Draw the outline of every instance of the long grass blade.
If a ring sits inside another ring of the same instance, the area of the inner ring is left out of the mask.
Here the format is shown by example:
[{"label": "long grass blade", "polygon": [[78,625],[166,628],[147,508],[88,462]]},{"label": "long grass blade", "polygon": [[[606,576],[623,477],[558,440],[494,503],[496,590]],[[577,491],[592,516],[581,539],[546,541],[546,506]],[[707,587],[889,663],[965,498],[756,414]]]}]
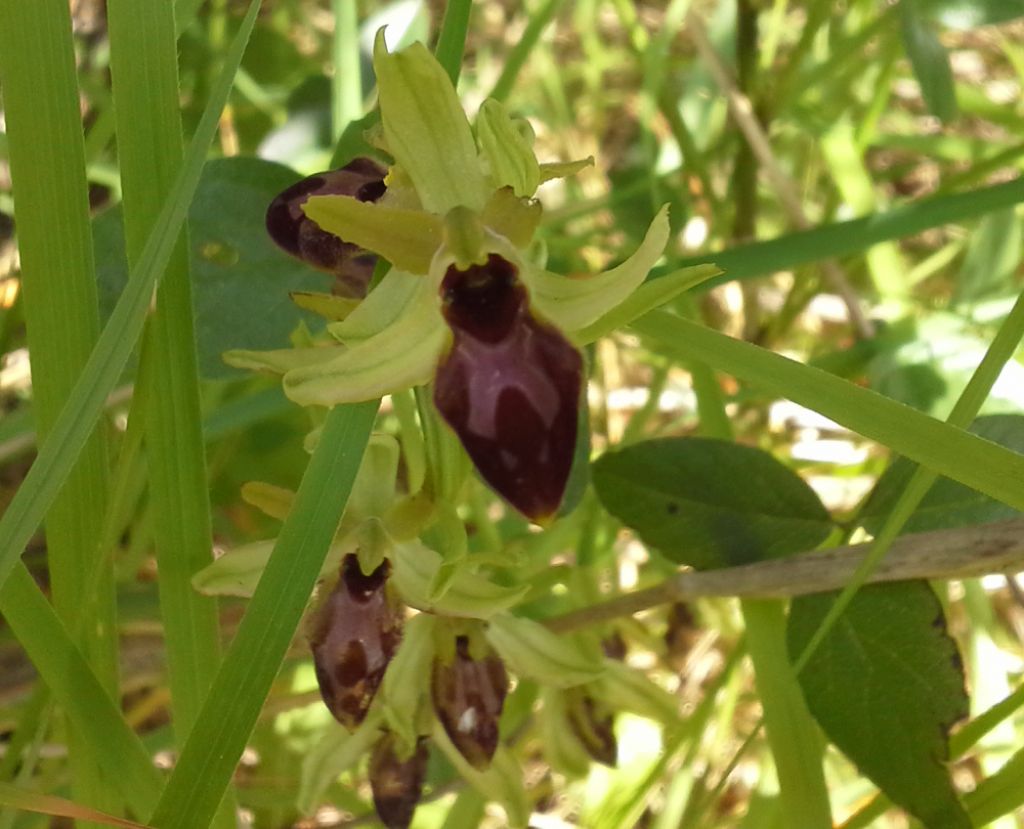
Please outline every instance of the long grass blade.
[{"label": "long grass blade", "polygon": [[[229,93],[234,72],[239,64],[260,5],[260,0],[253,0],[225,58],[224,69],[213,89],[174,186],[124,291],[40,452],[0,522],[0,584],[5,582],[34,531],[38,527],[101,414],[104,402],[117,381],[139,337],[156,283],[165,268],[183,223],[210,143],[217,129],[219,116]],[[24,4],[6,0],[14,7]]]},{"label": "long grass blade", "polygon": [[829,374],[658,310],[647,315],[630,326],[641,336],[657,344],[660,352],[684,361],[697,360],[812,409],[866,437],[879,442],[922,465],[1024,511],[1024,457],[1002,447],[923,414],[907,406]]}]

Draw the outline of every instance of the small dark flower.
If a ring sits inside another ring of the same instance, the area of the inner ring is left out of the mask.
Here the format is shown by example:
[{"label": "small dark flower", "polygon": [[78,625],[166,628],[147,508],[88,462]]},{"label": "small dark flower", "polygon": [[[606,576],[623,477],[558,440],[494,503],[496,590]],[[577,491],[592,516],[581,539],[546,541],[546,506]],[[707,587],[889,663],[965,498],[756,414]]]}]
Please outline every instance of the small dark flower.
[{"label": "small dark flower", "polygon": [[338,195],[354,197],[360,201],[376,202],[385,192],[384,178],[387,171],[369,158],[358,158],[341,168],[312,175],[287,188],[272,201],[266,213],[267,231],[275,243],[287,252],[315,268],[335,274],[335,293],[356,297],[364,297],[376,262],[376,256],[322,229],[306,216],[302,208],[309,197],[316,195]]},{"label": "small dark flower", "polygon": [[454,335],[453,345],[436,370],[434,397],[437,408],[458,436],[484,480],[528,518],[544,521],[556,512],[564,494],[574,455],[582,384],[582,357],[556,328],[533,317],[525,290],[512,263],[492,253],[484,265],[473,265],[463,271],[449,266],[441,285],[442,313]]},{"label": "small dark flower", "polygon": [[386,670],[401,641],[402,616],[399,608],[388,594],[387,581],[390,565],[386,560],[369,576],[364,575],[354,553],[343,559],[339,581],[315,613],[310,640],[316,674],[322,697],[333,715],[341,723],[352,731],[363,721]]},{"label": "small dark flower", "polygon": [[456,639],[455,659],[448,665],[439,660],[434,663],[432,679],[432,696],[437,715],[453,744],[473,767],[482,770],[489,766],[499,741],[499,720],[508,686],[507,676],[502,660],[495,654],[489,652],[482,660],[471,657],[468,637],[459,635]]},{"label": "small dark flower", "polygon": [[375,809],[386,829],[406,829],[409,825],[421,795],[427,765],[428,753],[425,738],[420,738],[411,756],[401,760],[396,753],[396,741],[394,735],[387,733],[382,737],[373,750],[369,764],[369,778]]},{"label": "small dark flower", "polygon": [[617,741],[613,730],[614,720],[614,712],[605,704],[581,688],[575,688],[568,691],[567,706],[567,715],[572,732],[594,760],[611,767],[616,766],[617,752]]}]

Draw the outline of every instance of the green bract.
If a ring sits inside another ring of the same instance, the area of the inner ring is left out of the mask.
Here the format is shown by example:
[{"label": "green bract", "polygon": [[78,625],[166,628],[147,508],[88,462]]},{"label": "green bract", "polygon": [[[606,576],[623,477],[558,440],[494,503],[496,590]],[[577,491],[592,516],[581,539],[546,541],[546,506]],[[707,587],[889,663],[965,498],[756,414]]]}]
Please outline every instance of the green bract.
[{"label": "green bract", "polygon": [[453,265],[461,269],[496,254],[514,265],[535,313],[580,345],[650,309],[717,272],[709,266],[678,274],[645,299],[629,301],[663,251],[670,234],[666,207],[657,214],[638,250],[617,267],[595,276],[567,277],[545,271],[526,254],[540,220],[541,208],[534,195],[541,182],[576,173],[592,161],[540,165],[533,151],[533,131],[525,120],[513,117],[499,101],[485,100],[473,130],[443,69],[420,43],[389,54],[381,34],[377,35],[373,60],[377,78],[383,131],[379,144],[395,160],[387,173],[384,196],[371,201],[348,195],[313,195],[304,204],[305,215],[324,231],[383,257],[394,267],[358,307],[338,313],[337,303],[302,296],[303,307],[326,312],[334,345],[263,352],[233,351],[224,356],[231,365],[283,374],[285,394],[300,404],[327,406],[370,399],[429,382],[453,337],[441,314],[439,290],[446,271]]}]

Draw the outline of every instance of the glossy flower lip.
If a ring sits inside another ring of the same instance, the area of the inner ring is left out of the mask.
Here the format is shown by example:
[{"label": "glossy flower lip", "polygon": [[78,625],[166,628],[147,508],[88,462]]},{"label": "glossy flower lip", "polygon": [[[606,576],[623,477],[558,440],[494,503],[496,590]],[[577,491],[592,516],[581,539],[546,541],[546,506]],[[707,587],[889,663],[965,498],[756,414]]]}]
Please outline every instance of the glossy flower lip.
[{"label": "glossy flower lip", "polygon": [[[373,53],[383,128],[375,143],[393,158],[379,199],[362,201],[357,194],[314,194],[301,203],[306,219],[324,233],[390,261],[392,269],[355,310],[320,300],[334,344],[325,347],[229,352],[224,358],[234,366],[282,373],[285,393],[298,404],[328,406],[371,399],[437,379],[436,401],[487,481],[527,516],[542,519],[553,514],[565,486],[577,425],[566,413],[581,403],[582,362],[576,349],[653,308],[719,271],[711,266],[683,270],[645,286],[644,280],[665,249],[670,234],[667,207],[659,210],[637,250],[612,270],[592,276],[570,277],[548,272],[528,254],[542,211],[534,196],[539,185],[550,178],[573,174],[590,161],[541,165],[533,150],[533,130],[496,101],[485,101],[471,126],[443,69],[421,43],[391,54],[379,33]],[[515,287],[505,295],[515,309],[516,324],[500,336],[468,318],[451,302],[449,274],[496,260],[515,272]],[[509,470],[531,453],[525,443],[496,465],[492,458],[518,434],[539,430],[548,436],[529,462],[544,474],[524,475],[517,484]],[[459,383],[475,385],[479,396],[471,411],[460,400]],[[477,364],[503,368],[488,386]],[[549,481],[538,487],[525,481]]]},{"label": "glossy flower lip", "polygon": [[557,511],[565,491],[574,455],[583,376],[583,363],[580,354],[554,327],[537,320],[530,311],[526,294],[511,263],[492,253],[485,264],[461,270],[451,265],[442,281],[443,315],[454,333],[452,347],[436,369],[434,405],[458,436],[483,479],[524,515],[542,524]]}]

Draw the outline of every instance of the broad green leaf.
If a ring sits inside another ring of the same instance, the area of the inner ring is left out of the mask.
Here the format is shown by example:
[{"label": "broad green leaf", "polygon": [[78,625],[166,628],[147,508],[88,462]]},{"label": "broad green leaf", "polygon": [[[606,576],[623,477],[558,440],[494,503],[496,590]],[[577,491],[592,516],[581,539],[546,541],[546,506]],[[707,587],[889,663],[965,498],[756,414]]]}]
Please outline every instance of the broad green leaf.
[{"label": "broad green leaf", "polygon": [[927,21],[919,15],[915,0],[901,0],[899,7],[903,42],[926,105],[931,113],[944,122],[952,120],[957,114],[957,104],[949,56]]},{"label": "broad green leaf", "polygon": [[532,143],[501,103],[493,99],[487,99],[481,106],[476,123],[477,134],[481,149],[489,165],[492,182],[495,188],[511,187],[515,195],[521,197],[532,197],[540,182],[540,169],[533,151]]},{"label": "broad green leaf", "polygon": [[662,208],[652,222],[639,248],[622,264],[603,273],[579,277],[569,277],[537,270],[524,274],[534,303],[540,312],[567,331],[572,332],[590,325],[621,303],[641,285],[650,270],[662,254],[669,238],[669,226],[667,208]]},{"label": "broad green leaf", "polygon": [[[924,532],[986,523],[1019,517],[1018,511],[975,490],[947,478],[940,478],[932,486],[903,528],[904,533]],[[904,458],[898,458],[882,475],[861,511],[860,519],[869,532],[876,533],[909,481],[917,466]],[[1024,415],[994,415],[980,418],[971,426],[971,432],[1017,452],[1024,453]]]},{"label": "broad green leaf", "polygon": [[[265,349],[286,345],[289,334],[302,319],[315,326],[316,319],[298,308],[289,300],[289,291],[312,291],[328,287],[330,277],[283,253],[266,235],[264,213],[272,198],[296,180],[296,174],[285,166],[255,158],[233,157],[206,162],[189,211],[191,266],[197,343],[201,374],[208,379],[236,375],[220,358],[229,349]],[[93,221],[101,308],[105,317],[111,311],[128,278],[120,207],[103,212]]]},{"label": "broad green leaf", "polygon": [[382,121],[388,148],[398,164],[410,178],[425,209],[441,217],[454,207],[463,206],[479,211],[485,202],[485,187],[470,126],[447,73],[421,43],[415,43],[400,51],[389,54],[381,30],[375,40],[373,60],[377,78]]},{"label": "broad green leaf", "polygon": [[596,491],[606,509],[638,533],[642,540],[674,561],[703,569],[731,566],[784,556],[815,547],[832,531],[832,521],[817,496],[801,478],[763,450],[714,439],[690,437],[649,440],[604,455],[592,465]]},{"label": "broad green leaf", "polygon": [[917,0],[917,7],[922,15],[934,19],[951,28],[965,30],[971,29],[986,25],[998,24],[1024,16],[1024,0]]},{"label": "broad green leaf", "polygon": [[485,632],[486,638],[517,675],[534,679],[543,684],[561,688],[571,687],[598,679],[604,673],[604,664],[599,650],[591,641],[580,636],[559,636],[537,622],[502,612],[492,618]]},{"label": "broad green leaf", "polygon": [[[949,759],[948,737],[951,727],[969,712],[962,665],[955,643],[948,633],[941,603],[926,581],[864,586],[798,677],[811,712],[829,737],[892,801],[907,809],[930,829],[967,829],[972,825],[958,799],[946,765]],[[830,593],[801,597],[792,603],[787,638],[791,659],[800,654],[828,610],[836,594]]]},{"label": "broad green leaf", "polygon": [[405,602],[419,610],[460,617],[487,619],[519,603],[530,586],[506,587],[498,585],[464,567],[458,568],[452,576],[444,593],[435,597],[434,592],[444,561],[439,553],[414,540],[395,545],[392,555],[394,567],[392,578]]},{"label": "broad green leaf", "polygon": [[420,274],[427,273],[434,253],[442,242],[442,225],[437,217],[423,211],[398,208],[370,202],[364,202],[352,197],[335,195],[311,196],[303,205],[304,213],[322,229],[346,241],[379,254],[398,269]]}]

